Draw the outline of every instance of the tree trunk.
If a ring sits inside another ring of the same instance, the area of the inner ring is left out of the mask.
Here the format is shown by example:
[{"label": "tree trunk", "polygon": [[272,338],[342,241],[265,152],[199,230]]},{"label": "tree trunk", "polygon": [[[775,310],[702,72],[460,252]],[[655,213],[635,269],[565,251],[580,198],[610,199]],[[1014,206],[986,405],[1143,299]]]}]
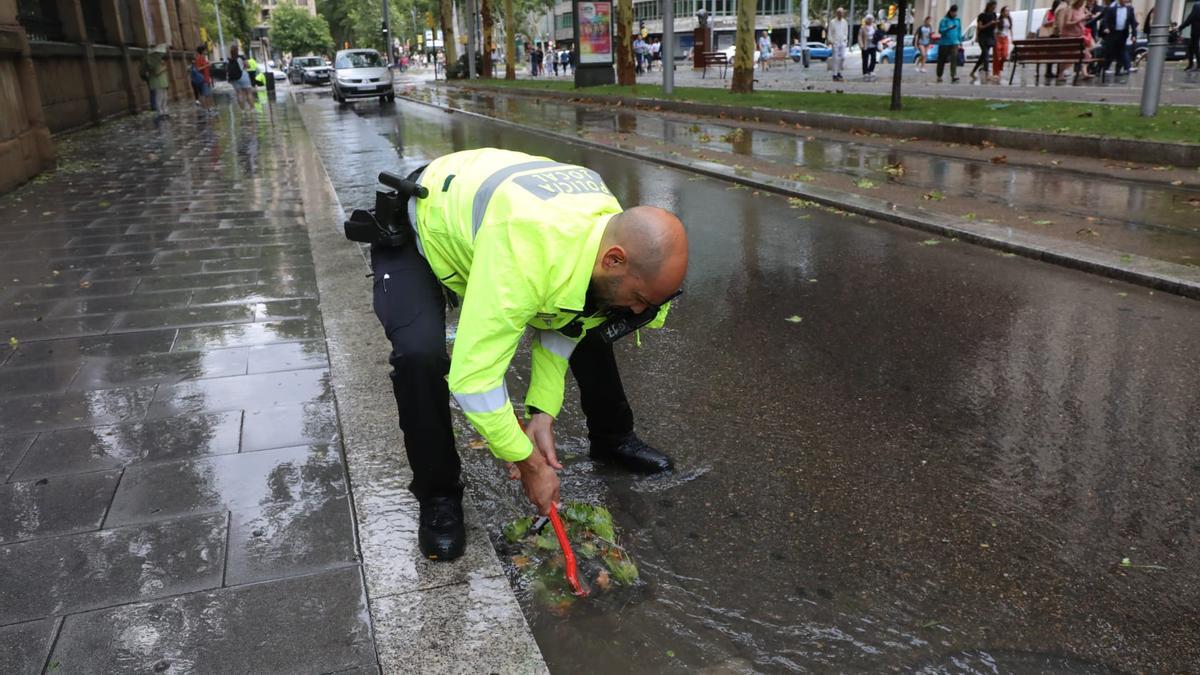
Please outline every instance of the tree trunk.
[{"label": "tree trunk", "polygon": [[731,93],[753,93],[754,70],[755,66],[753,57],[755,38],[754,30],[756,6],[756,2],[743,0],[738,3],[737,22],[735,42],[736,49],[735,53],[731,86]]},{"label": "tree trunk", "polygon": [[443,40],[447,71],[453,68],[457,61],[456,45],[453,18],[453,11],[452,0],[439,0],[440,19],[441,27],[443,34]]},{"label": "tree trunk", "polygon": [[619,85],[630,86],[636,85],[636,74],[632,48],[632,23],[633,15],[632,0],[618,0],[616,23],[616,41],[617,73]]},{"label": "tree trunk", "polygon": [[515,39],[516,25],[513,0],[503,0],[504,12],[505,47],[505,80],[516,80],[515,69],[515,62],[516,54]]},{"label": "tree trunk", "polygon": [[491,0],[481,0],[480,11],[482,18],[483,40],[482,67],[481,73],[483,78],[493,78],[493,71],[492,54],[494,47],[494,18],[492,14]]}]

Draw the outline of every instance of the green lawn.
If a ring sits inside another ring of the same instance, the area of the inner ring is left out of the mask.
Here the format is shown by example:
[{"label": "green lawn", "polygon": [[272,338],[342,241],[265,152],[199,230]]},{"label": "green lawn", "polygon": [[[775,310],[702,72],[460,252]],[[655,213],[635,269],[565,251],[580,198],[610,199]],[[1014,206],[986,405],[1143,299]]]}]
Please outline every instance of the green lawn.
[{"label": "green lawn", "polygon": [[[673,96],[664,96],[659,85],[640,85],[636,87],[609,85],[576,90],[570,81],[490,80],[481,84],[534,91],[570,91],[585,95],[624,95],[726,105],[739,108],[750,106],[797,111],[831,113],[1031,130],[1068,134],[1078,134],[1172,142],[1200,143],[1200,108],[1184,106],[1161,106],[1156,118],[1141,118],[1138,106],[1054,101],[1032,102],[909,96],[904,99],[904,109],[898,113],[889,110],[890,96],[862,94],[837,94],[825,92],[790,92],[774,91],[737,95],[723,89],[688,87],[676,87]],[[1149,161],[1153,158],[1129,158]]]}]

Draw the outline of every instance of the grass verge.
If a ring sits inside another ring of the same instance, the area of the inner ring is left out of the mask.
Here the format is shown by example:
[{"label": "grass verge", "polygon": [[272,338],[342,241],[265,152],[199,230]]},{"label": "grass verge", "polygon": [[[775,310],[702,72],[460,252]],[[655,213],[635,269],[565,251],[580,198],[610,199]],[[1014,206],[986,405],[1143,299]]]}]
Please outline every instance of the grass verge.
[{"label": "grass verge", "polygon": [[[795,111],[827,113],[1003,128],[1066,134],[1075,134],[1176,143],[1200,143],[1200,109],[1188,106],[1161,106],[1155,118],[1141,118],[1137,106],[1100,103],[1049,101],[1032,102],[979,99],[940,98],[911,96],[904,99],[904,110],[889,111],[890,97],[882,95],[776,91],[735,94],[723,89],[695,87],[676,87],[673,95],[665,96],[658,85],[640,85],[633,87],[608,85],[576,90],[570,81],[488,80],[482,84],[523,90],[576,92],[581,95],[616,95],[665,99],[743,108],[750,106]],[[1150,158],[1129,158],[1144,161],[1154,161]]]}]

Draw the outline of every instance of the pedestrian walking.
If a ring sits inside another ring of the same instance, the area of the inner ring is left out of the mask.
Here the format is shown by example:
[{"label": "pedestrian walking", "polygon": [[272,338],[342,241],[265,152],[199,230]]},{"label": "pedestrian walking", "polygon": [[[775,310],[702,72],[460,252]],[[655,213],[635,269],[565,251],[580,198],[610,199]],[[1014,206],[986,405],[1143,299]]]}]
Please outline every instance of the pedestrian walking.
[{"label": "pedestrian walking", "polygon": [[[577,381],[593,459],[632,472],[647,474],[671,470],[671,457],[642,441],[635,432],[633,413],[624,392],[611,342],[641,327],[659,327],[665,319],[669,300],[677,296],[687,268],[688,250],[683,224],[671,213],[648,205],[624,210],[599,175],[592,170],[506,150],[482,148],[442,156],[408,177],[429,189],[426,197],[412,200],[414,212],[401,206],[395,223],[371,245],[374,309],[391,345],[391,381],[412,478],[409,488],[420,504],[418,543],[423,556],[445,562],[461,556],[465,547],[461,470],[449,404],[451,394],[496,458],[506,462],[539,512],[547,515],[560,498],[553,424],[561,412],[568,367]],[[504,376],[528,326],[534,328],[523,431],[509,398]],[[462,298],[452,359],[447,353],[445,332],[446,296]]]},{"label": "pedestrian walking", "polygon": [[156,119],[161,119],[169,116],[169,89],[168,66],[166,59],[167,46],[164,42],[154,46],[146,55],[141,71],[141,77],[148,84],[151,109],[156,112]]},{"label": "pedestrian walking", "polygon": [[1128,46],[1131,37],[1136,40],[1137,23],[1136,14],[1128,0],[1119,0],[1104,11],[1100,24],[1100,33],[1103,37],[1103,49],[1104,55],[1102,72],[1106,72],[1110,64],[1115,60],[1117,64],[1114,71],[1114,76],[1119,76],[1123,70],[1127,76],[1131,67]]},{"label": "pedestrian walking", "polygon": [[238,47],[235,43],[230,49],[229,59],[227,65],[227,79],[234,89],[235,93],[235,100],[240,110],[252,110],[253,106],[250,75],[246,59],[240,55]]},{"label": "pedestrian walking", "polygon": [[951,83],[959,82],[957,75],[958,57],[958,51],[961,44],[961,20],[957,15],[959,7],[955,4],[950,6],[946,15],[940,20],[938,28],[939,33],[936,70],[937,82],[942,82],[945,64],[950,63]]},{"label": "pedestrian walking", "polygon": [[[199,45],[196,49],[196,54],[193,64],[193,82],[198,88],[198,101],[206,114],[215,114],[212,95],[212,85],[211,64],[206,57],[207,45]],[[196,74],[201,75],[197,84]]]},{"label": "pedestrian walking", "polygon": [[[1089,15],[1087,10],[1084,6],[1084,0],[1074,0],[1069,7],[1061,8],[1056,15],[1055,23],[1058,36],[1064,38],[1083,38],[1084,25]],[[1061,84],[1065,82],[1067,69],[1073,67],[1078,67],[1078,63],[1064,62],[1059,64],[1056,82]],[[1076,69],[1076,78],[1086,80],[1091,79],[1092,75],[1085,73],[1080,74]]]},{"label": "pedestrian walking", "polygon": [[994,83],[999,83],[1004,65],[1008,57],[1012,43],[1013,25],[1011,14],[1008,6],[1003,6],[998,17],[996,28],[995,48],[993,55],[992,75]]},{"label": "pedestrian walking", "polygon": [[772,52],[772,45],[766,31],[763,31],[758,39],[757,46],[759,54],[758,60],[760,67],[760,72],[766,72],[769,68],[769,62]]},{"label": "pedestrian walking", "polygon": [[933,42],[933,34],[932,19],[930,16],[926,16],[922,25],[918,27],[916,32],[917,54],[915,59],[916,70],[923,73],[926,72],[928,57],[928,53],[930,46]]},{"label": "pedestrian walking", "polygon": [[[1190,32],[1187,45],[1187,64],[1184,71],[1189,72],[1200,69],[1200,2],[1194,2],[1189,14],[1179,25],[1180,32],[1185,28],[1190,28]],[[1147,31],[1151,30],[1149,20],[1147,20]]]},{"label": "pedestrian walking", "polygon": [[976,25],[977,35],[976,39],[981,49],[980,54],[970,74],[971,80],[976,81],[979,77],[977,73],[981,70],[986,81],[991,63],[991,51],[995,43],[995,34],[998,17],[995,11],[997,4],[996,0],[988,0],[983,11],[977,16]]},{"label": "pedestrian walking", "polygon": [[877,49],[876,30],[873,17],[867,16],[863,21],[859,31],[858,42],[861,54],[863,81],[870,81],[874,80],[873,71],[876,65]]},{"label": "pedestrian walking", "polygon": [[829,61],[829,66],[833,73],[832,77],[833,81],[843,81],[844,77],[842,73],[849,39],[849,27],[844,8],[838,7],[835,11],[835,17],[830,21],[829,32],[828,36],[831,44],[831,53]]},{"label": "pedestrian walking", "polygon": [[559,74],[559,70],[560,64],[556,50],[552,49],[547,53],[549,53],[551,64],[551,68],[554,76],[557,77]]}]

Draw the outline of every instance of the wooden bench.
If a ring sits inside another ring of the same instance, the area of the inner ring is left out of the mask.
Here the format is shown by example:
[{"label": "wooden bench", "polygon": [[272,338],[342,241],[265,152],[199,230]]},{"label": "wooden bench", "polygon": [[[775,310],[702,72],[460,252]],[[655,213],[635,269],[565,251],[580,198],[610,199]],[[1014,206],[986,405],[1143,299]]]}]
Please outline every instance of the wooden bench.
[{"label": "wooden bench", "polygon": [[768,63],[771,67],[778,63],[782,63],[785,70],[791,58],[788,55],[788,51],[783,49],[773,49]]},{"label": "wooden bench", "polygon": [[703,52],[703,68],[702,79],[706,76],[709,65],[717,66],[721,66],[722,79],[725,79],[729,63],[728,57],[726,53],[722,51],[717,51],[713,52]]},{"label": "wooden bench", "polygon": [[[1036,64],[1087,63],[1093,60],[1087,50],[1083,38],[1038,38],[1040,39],[1013,40],[1013,49],[1008,59],[1014,64],[1008,84],[1012,85],[1017,65]],[[1040,76],[1040,68],[1035,70],[1035,83]]]}]

